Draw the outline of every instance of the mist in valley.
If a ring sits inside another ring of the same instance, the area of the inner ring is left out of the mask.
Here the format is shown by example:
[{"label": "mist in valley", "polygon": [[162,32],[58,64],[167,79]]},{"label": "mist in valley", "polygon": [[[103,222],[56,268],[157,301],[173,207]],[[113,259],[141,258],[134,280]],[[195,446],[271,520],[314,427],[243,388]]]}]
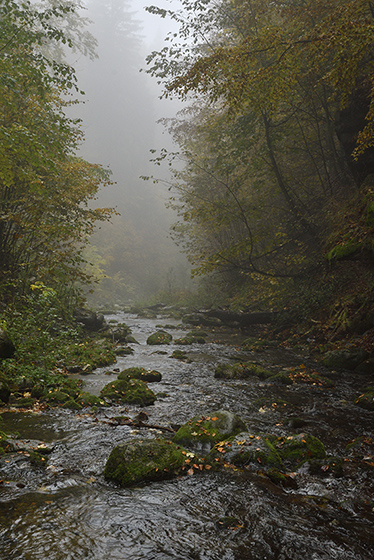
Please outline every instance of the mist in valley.
[{"label": "mist in valley", "polygon": [[[167,169],[157,168],[149,161],[152,157],[151,149],[171,148],[171,141],[161,124],[156,122],[161,118],[173,116],[180,107],[179,103],[160,99],[160,91],[156,82],[140,69],[146,69],[145,57],[153,50],[162,48],[163,40],[170,29],[170,23],[146,12],[143,0],[124,1],[120,0],[86,0],[83,15],[92,21],[88,29],[98,42],[97,51],[98,57],[94,60],[79,54],[71,61],[77,73],[79,87],[85,92],[84,101],[73,109],[75,116],[81,118],[85,139],[80,151],[81,157],[111,170],[113,184],[100,192],[96,205],[114,207],[117,212],[108,224],[102,224],[93,237],[86,253],[88,271],[100,282],[95,285],[95,293],[89,296],[89,303],[111,304],[150,297],[161,291],[168,293],[191,287],[189,264],[169,236],[170,225],[176,220],[175,214],[165,206],[168,200]],[[142,180],[141,176],[154,175],[162,180],[157,183]]]}]

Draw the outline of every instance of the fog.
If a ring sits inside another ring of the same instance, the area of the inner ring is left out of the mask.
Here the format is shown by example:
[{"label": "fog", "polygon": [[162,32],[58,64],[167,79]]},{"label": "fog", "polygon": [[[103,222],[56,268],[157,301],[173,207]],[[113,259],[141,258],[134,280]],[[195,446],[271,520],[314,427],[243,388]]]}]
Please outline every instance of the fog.
[{"label": "fog", "polygon": [[100,279],[107,275],[95,290],[95,299],[113,303],[141,297],[148,297],[159,290],[174,290],[190,286],[190,273],[187,261],[169,237],[169,226],[177,217],[164,206],[168,198],[167,186],[162,182],[143,181],[139,176],[156,174],[162,179],[168,179],[167,174],[149,162],[152,156],[149,150],[170,147],[170,139],[161,124],[157,124],[158,119],[174,115],[180,107],[178,103],[159,99],[160,91],[155,80],[139,69],[146,68],[145,57],[151,51],[162,47],[164,38],[170,29],[170,22],[144,12],[145,0],[86,0],[84,15],[93,21],[89,29],[98,42],[97,51],[99,58],[93,61],[82,55],[77,55],[72,62],[77,74],[79,87],[85,91],[85,102],[74,109],[74,115],[81,117],[85,140],[79,154],[87,160],[110,168],[114,184],[101,191],[96,205],[115,207],[119,214],[113,217],[110,224],[103,224],[92,239],[92,245],[86,255],[93,265],[88,269]]}]

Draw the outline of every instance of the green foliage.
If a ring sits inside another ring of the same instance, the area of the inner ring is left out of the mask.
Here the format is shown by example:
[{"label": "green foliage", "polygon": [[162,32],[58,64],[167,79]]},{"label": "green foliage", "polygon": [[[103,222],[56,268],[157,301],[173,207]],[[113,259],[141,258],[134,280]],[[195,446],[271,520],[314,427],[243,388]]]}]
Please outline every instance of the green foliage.
[{"label": "green foliage", "polygon": [[180,151],[168,154],[164,149],[153,161],[157,166],[166,160],[174,173],[170,187],[172,194],[170,205],[179,213],[179,222],[172,227],[173,237],[182,245],[194,267],[194,274],[207,276],[235,306],[251,305],[262,298],[270,306],[302,279],[323,268],[322,261],[325,253],[331,262],[350,257],[368,248],[371,242],[372,207],[368,201],[360,231],[354,231],[347,222],[346,234],[332,244],[330,236],[335,227],[335,217],[351,196],[355,179],[347,167],[354,162],[350,153],[344,153],[336,132],[336,117],[343,108],[348,110],[359,89],[365,91],[363,107],[367,101],[367,111],[353,156],[357,160],[373,143],[374,106],[371,79],[373,71],[372,49],[373,45],[371,4],[363,0],[308,0],[302,3],[255,0],[250,3],[240,0],[226,0],[216,3],[182,0],[179,12],[150,6],[149,11],[162,17],[169,17],[180,25],[179,33],[171,34],[165,48],[148,56],[148,71],[162,83],[165,98],[174,95],[190,104],[175,120],[164,121]]},{"label": "green foliage", "polygon": [[79,28],[83,22],[78,15],[78,6],[70,2],[61,1],[46,5],[6,0],[0,7],[0,147],[0,288],[3,298],[11,299],[16,294],[24,293],[33,281],[43,282],[68,300],[77,299],[77,281],[85,282],[89,279],[81,272],[82,249],[93,229],[95,221],[108,219],[111,211],[89,207],[99,187],[108,183],[108,173],[98,166],[82,160],[74,155],[82,137],[78,122],[66,117],[65,110],[74,92],[78,92],[74,70],[61,56],[63,47],[91,50],[90,37]]},{"label": "green foliage", "polygon": [[1,361],[0,384],[0,396],[1,400],[14,406],[26,408],[31,407],[38,402],[46,403],[51,406],[61,406],[77,409],[94,404],[106,405],[104,401],[81,392],[82,381],[67,377],[67,371],[89,372],[97,367],[115,362],[115,354],[113,346],[109,341],[87,337],[72,319],[70,310],[66,309],[54,290],[40,284],[34,286],[29,295],[25,295],[17,305],[9,306],[2,317],[2,323],[16,348],[15,357]]}]

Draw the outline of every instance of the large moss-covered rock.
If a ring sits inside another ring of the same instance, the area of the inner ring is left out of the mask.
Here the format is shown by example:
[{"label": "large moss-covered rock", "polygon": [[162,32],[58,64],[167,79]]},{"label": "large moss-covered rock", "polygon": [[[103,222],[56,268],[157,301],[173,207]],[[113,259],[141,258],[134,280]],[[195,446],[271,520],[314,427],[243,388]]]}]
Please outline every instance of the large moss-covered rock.
[{"label": "large moss-covered rock", "polygon": [[187,452],[177,445],[169,441],[157,439],[155,440],[137,440],[118,445],[112,451],[105,466],[104,475],[107,480],[113,481],[122,486],[129,486],[141,482],[145,482],[154,481],[171,477],[179,474],[185,470],[188,463],[190,463]]},{"label": "large moss-covered rock", "polygon": [[103,328],[105,322],[103,314],[98,314],[94,311],[84,308],[76,308],[73,313],[74,319],[79,323],[83,325],[86,330],[91,331],[97,331]]},{"label": "large moss-covered rock", "polygon": [[153,404],[156,399],[156,395],[147,386],[143,381],[127,377],[124,379],[118,379],[107,384],[101,391],[101,396],[115,403],[125,404],[135,404],[143,406],[147,406]]},{"label": "large moss-covered rock", "polygon": [[259,467],[259,465],[280,468],[282,465],[282,460],[280,455],[267,436],[252,435],[247,432],[242,432],[234,437],[216,444],[207,457],[208,462],[218,461],[230,463],[240,467],[246,466],[252,463]]},{"label": "large moss-covered rock", "polygon": [[101,398],[84,391],[79,394],[79,395],[76,400],[77,403],[83,407],[96,406],[104,406],[106,405],[105,401]]},{"label": "large moss-covered rock", "polygon": [[231,463],[237,466],[246,466],[253,464],[257,469],[260,465],[266,469],[271,468],[279,468],[289,470],[295,470],[308,461],[322,459],[326,457],[325,449],[323,443],[318,439],[308,434],[298,434],[285,437],[278,437],[271,435],[255,435],[245,432],[237,435],[225,441],[222,441],[215,445],[207,457],[207,460],[211,462],[215,461]]},{"label": "large moss-covered rock", "polygon": [[201,332],[197,331],[188,332],[186,336],[175,340],[175,344],[186,345],[191,345],[195,343],[199,344],[203,344],[206,343],[206,333]]},{"label": "large moss-covered rock", "polygon": [[195,416],[181,427],[177,432],[173,438],[174,442],[196,450],[208,452],[217,442],[227,439],[245,430],[246,426],[240,418],[231,412],[222,410],[212,412],[209,416]]},{"label": "large moss-covered rock", "polygon": [[142,367],[132,367],[124,370],[118,375],[118,379],[126,379],[130,378],[139,379],[145,382],[160,382],[162,378],[161,373],[154,370],[148,370]]},{"label": "large moss-covered rock", "polygon": [[147,338],[147,344],[150,345],[170,344],[172,340],[172,335],[169,333],[163,330],[159,330],[151,335]]},{"label": "large moss-covered rock", "polygon": [[367,351],[361,348],[347,348],[340,350],[336,350],[326,353],[323,362],[325,366],[331,369],[342,369],[355,370],[361,364],[368,359],[369,355]]},{"label": "large moss-covered rock", "polygon": [[282,459],[283,464],[290,469],[294,469],[299,467],[306,462],[315,459],[322,459],[326,457],[326,453],[323,443],[317,438],[309,434],[302,433],[288,436],[278,437],[272,438],[272,444],[274,445]]}]

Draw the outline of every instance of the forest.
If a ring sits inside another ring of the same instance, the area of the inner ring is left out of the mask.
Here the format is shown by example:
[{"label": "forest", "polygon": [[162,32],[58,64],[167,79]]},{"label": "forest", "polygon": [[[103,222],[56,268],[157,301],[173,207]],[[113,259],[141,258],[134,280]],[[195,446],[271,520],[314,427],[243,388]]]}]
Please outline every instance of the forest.
[{"label": "forest", "polygon": [[170,204],[180,216],[172,230],[175,239],[187,253],[195,275],[203,279],[211,298],[238,309],[283,309],[293,321],[322,321],[337,333],[364,331],[373,326],[373,178],[373,40],[374,4],[364,0],[276,0],[211,2],[186,0],[178,11],[149,7],[151,13],[170,18],[180,25],[179,33],[171,33],[164,49],[150,53],[147,59],[147,71],[162,84],[164,98],[176,97],[184,101],[184,108],[176,118],[164,122],[179,149],[173,153],[163,150],[154,156],[154,164],[167,161],[173,172]]},{"label": "forest", "polygon": [[[170,235],[188,258],[200,288],[192,295],[173,286],[172,269],[164,272],[169,289],[151,294],[151,302],[163,300],[190,306],[225,307],[234,311],[277,311],[278,331],[306,333],[325,342],[338,337],[362,335],[374,327],[373,260],[374,205],[373,194],[374,99],[372,50],[374,3],[362,0],[224,1],[220,2],[183,0],[176,10],[150,6],[145,9],[153,16],[170,19],[174,24],[161,49],[147,55],[143,69],[160,84],[162,98],[176,98],[184,104],[176,116],[163,121],[176,149],[151,150],[156,168],[170,170],[167,179],[143,174],[143,178],[167,183],[170,192],[169,207],[176,217]],[[79,3],[69,1],[36,3],[7,0],[1,3],[0,51],[1,143],[0,287],[4,327],[18,332],[27,317],[38,315],[40,320],[71,323],[75,308],[82,306],[94,283],[104,283],[107,276],[99,263],[110,262],[115,277],[121,250],[127,252],[127,273],[131,273],[131,262],[138,268],[144,249],[131,242],[122,250],[112,232],[113,244],[104,236],[97,247],[88,245],[97,223],[106,222],[117,213],[113,208],[97,208],[94,201],[111,181],[108,168],[85,160],[78,154],[84,138],[80,117],[71,117],[71,108],[79,115],[79,103],[83,96],[74,68],[67,62],[69,52],[95,59],[97,42],[89,30]],[[117,4],[110,9],[122,22],[123,13]],[[150,282],[139,268],[136,282]],[[124,290],[107,280],[107,290]],[[134,37],[134,26],[121,24]]]}]

